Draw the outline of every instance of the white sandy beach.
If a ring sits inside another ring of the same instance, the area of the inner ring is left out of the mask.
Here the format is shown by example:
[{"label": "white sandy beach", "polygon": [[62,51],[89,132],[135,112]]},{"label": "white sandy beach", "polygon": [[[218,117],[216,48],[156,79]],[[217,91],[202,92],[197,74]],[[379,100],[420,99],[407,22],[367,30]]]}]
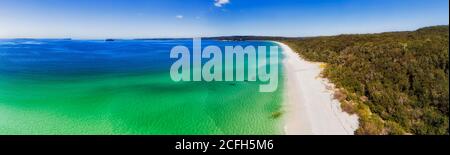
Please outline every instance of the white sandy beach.
[{"label": "white sandy beach", "polygon": [[320,63],[308,62],[303,59],[288,46],[279,42],[275,42],[282,47],[284,57],[283,62],[285,78],[285,101],[283,111],[285,111],[284,120],[284,133],[290,135],[352,135],[358,127],[358,117],[342,111],[339,101],[333,98],[333,84],[329,83],[328,80],[320,77],[321,70]]}]

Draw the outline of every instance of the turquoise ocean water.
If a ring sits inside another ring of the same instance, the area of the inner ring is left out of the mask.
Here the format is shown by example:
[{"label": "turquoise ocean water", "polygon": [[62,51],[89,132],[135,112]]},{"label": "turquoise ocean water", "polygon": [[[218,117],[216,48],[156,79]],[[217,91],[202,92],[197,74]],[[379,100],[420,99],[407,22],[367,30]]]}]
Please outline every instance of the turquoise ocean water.
[{"label": "turquoise ocean water", "polygon": [[[223,134],[227,135],[242,134],[250,135],[257,134],[281,134],[280,118],[276,116],[280,111],[282,100],[283,83],[280,64],[278,90],[271,93],[259,93],[259,86],[262,81],[252,82],[247,81],[239,82],[175,82],[171,80],[169,70],[175,59],[170,59],[169,54],[172,47],[182,45],[192,48],[192,40],[119,40],[108,42],[101,40],[72,40],[15,39],[11,40],[0,40],[0,134],[101,134],[164,135],[179,134],[183,135],[208,134]],[[278,46],[273,43],[259,41],[231,42],[204,40],[202,46],[216,45],[222,48],[229,45]]]}]

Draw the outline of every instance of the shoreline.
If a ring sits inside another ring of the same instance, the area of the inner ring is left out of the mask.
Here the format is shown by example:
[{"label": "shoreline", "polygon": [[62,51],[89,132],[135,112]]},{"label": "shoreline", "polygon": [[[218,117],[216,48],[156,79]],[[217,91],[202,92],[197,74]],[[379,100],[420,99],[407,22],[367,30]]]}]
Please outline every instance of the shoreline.
[{"label": "shoreline", "polygon": [[334,85],[330,83],[327,79],[320,77],[322,70],[319,63],[306,61],[293,51],[290,47],[283,43],[272,41],[282,48],[284,58],[282,60],[283,67],[285,76],[284,77],[285,82],[283,108],[285,114],[282,121],[283,127],[283,133],[287,135],[353,135],[355,130],[359,127],[358,116],[354,114],[351,115],[343,111],[340,106],[340,102],[333,97],[334,91]]}]

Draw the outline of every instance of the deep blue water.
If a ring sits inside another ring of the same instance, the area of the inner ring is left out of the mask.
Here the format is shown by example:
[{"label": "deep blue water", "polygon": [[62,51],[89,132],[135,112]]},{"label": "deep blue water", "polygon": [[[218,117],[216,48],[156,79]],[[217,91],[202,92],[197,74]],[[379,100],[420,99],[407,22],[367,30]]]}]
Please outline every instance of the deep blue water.
[{"label": "deep blue water", "polygon": [[[171,49],[179,44],[188,47],[192,53],[192,40],[118,40],[114,41],[94,40],[62,40],[40,39],[20,39],[6,40],[4,39],[0,41],[0,73],[4,75],[16,75],[37,76],[41,75],[62,76],[71,76],[112,74],[148,72],[168,72],[175,59],[170,59],[169,54]],[[252,45],[256,46],[263,45],[273,45],[273,43],[267,42],[250,41],[242,42],[203,40],[202,47],[213,45],[219,46],[224,51],[224,46],[233,45],[239,45],[244,46]]]}]

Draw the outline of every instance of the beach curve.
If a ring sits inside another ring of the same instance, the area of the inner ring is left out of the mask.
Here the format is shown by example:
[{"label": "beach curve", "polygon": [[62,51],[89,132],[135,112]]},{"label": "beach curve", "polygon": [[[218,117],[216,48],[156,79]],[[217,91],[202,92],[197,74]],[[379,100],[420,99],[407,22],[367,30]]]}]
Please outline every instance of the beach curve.
[{"label": "beach curve", "polygon": [[319,63],[306,61],[285,44],[280,42],[273,42],[279,45],[282,49],[284,57],[282,61],[285,77],[285,93],[283,107],[285,114],[283,118],[283,129],[285,134],[290,135],[353,135],[359,124],[357,115],[351,115],[343,111],[340,106],[340,102],[333,97],[334,89],[334,85],[324,78],[320,77],[322,70]]}]

